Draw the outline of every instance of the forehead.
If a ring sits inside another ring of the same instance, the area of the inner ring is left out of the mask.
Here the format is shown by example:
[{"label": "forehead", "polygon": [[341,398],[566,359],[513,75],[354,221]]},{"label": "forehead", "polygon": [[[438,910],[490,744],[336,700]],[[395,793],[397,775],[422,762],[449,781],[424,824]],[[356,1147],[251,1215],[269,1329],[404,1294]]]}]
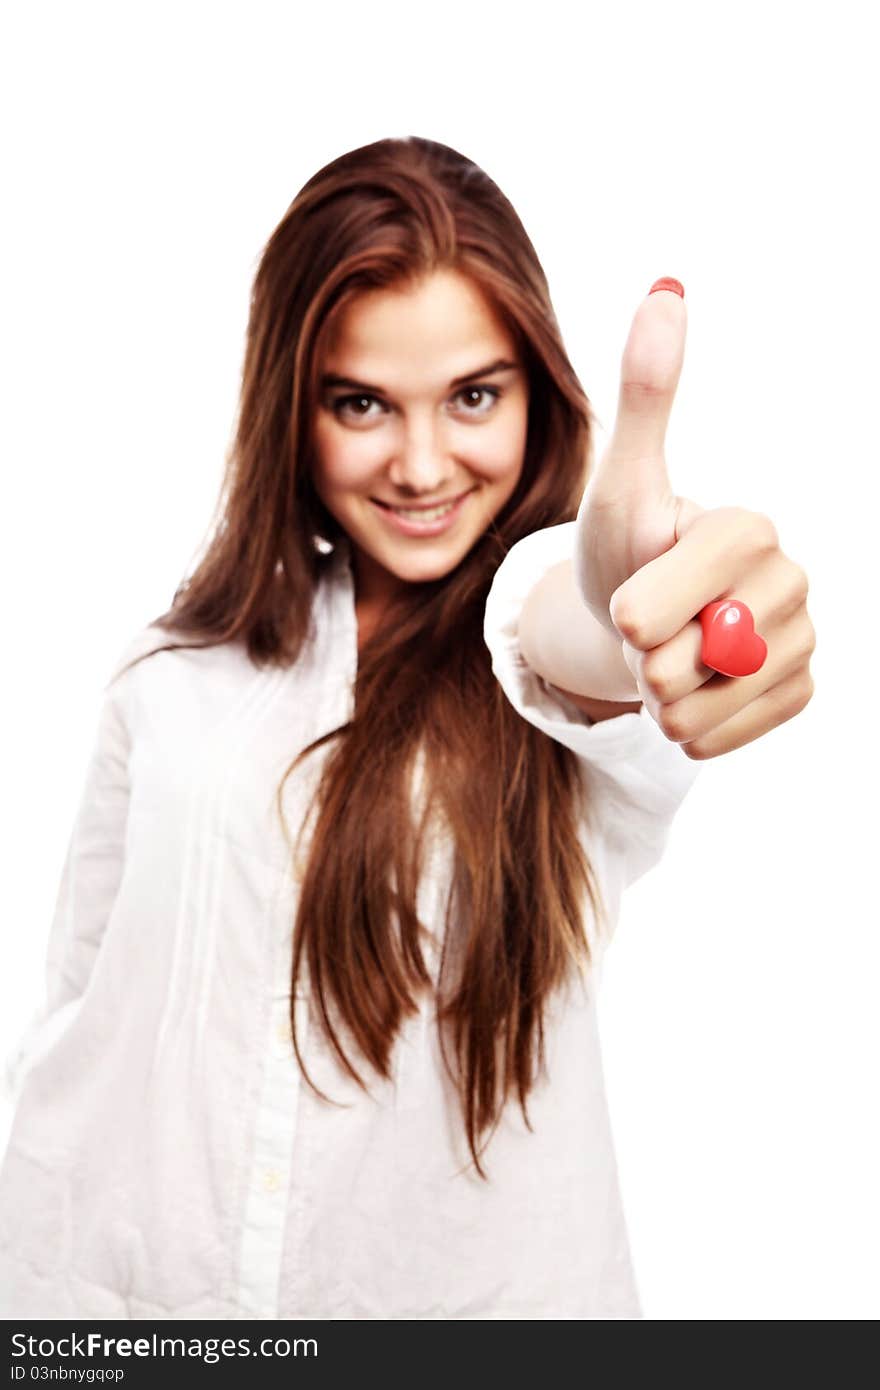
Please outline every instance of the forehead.
[{"label": "forehead", "polygon": [[452,378],[495,356],[514,353],[512,336],[477,283],[457,272],[446,270],[432,273],[413,284],[365,291],[348,305],[331,328],[323,367],[373,381],[393,376],[402,380]]}]

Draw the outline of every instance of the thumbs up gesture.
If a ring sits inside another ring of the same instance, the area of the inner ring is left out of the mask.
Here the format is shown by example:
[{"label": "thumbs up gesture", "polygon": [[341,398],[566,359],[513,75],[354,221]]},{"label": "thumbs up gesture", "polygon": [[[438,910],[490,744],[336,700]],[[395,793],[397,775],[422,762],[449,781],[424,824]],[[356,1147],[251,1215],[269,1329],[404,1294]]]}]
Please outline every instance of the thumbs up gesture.
[{"label": "thumbs up gesture", "polygon": [[[581,596],[596,619],[622,642],[624,656],[646,708],[669,739],[679,743],[688,757],[708,760],[748,743],[801,712],[814,694],[809,664],[816,634],[806,608],[808,581],[805,571],[782,552],[774,523],[766,515],[731,506],[707,510],[674,493],[666,467],[665,434],[683,362],[686,332],[685,293],[677,280],[659,279],[637,309],[624,350],[617,414],[609,444],[590,478],[578,512],[573,571]],[[704,627],[716,610],[708,608],[727,598],[746,603],[767,649],[763,664],[750,675],[723,676],[702,662]]]}]

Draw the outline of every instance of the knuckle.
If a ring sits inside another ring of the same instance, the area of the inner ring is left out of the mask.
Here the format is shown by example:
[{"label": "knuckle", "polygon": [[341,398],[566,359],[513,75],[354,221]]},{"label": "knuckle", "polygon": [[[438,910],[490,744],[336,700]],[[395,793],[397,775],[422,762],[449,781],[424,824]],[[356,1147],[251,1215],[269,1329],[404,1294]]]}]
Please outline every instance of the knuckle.
[{"label": "knuckle", "polygon": [[718,514],[723,517],[723,531],[725,543],[731,554],[743,565],[751,562],[755,557],[768,555],[778,548],[778,538],[775,525],[768,515],[739,507],[725,507],[718,509]]},{"label": "knuckle", "polygon": [[631,645],[636,648],[641,648],[644,631],[644,623],[637,611],[626,603],[625,602],[615,604],[610,614],[616,628]]},{"label": "knuckle", "polygon": [[707,747],[698,739],[697,739],[681,745],[682,750],[687,757],[694,761],[703,761],[712,756]]},{"label": "knuckle", "polygon": [[777,529],[771,518],[765,513],[743,508],[730,508],[738,523],[742,546],[753,554],[756,550],[761,553],[768,552],[778,548],[779,542]]},{"label": "knuckle", "polygon": [[790,679],[797,679],[800,672],[808,673],[808,665],[816,646],[816,634],[815,629],[808,615],[804,614],[799,622],[790,624],[790,628],[787,634],[787,660],[785,664]]},{"label": "knuckle", "polygon": [[664,670],[663,663],[650,652],[644,659],[642,665],[642,679],[652,694],[662,703],[669,698],[671,691],[671,682],[668,672]]},{"label": "knuckle", "polygon": [[761,549],[765,551],[772,551],[779,548],[779,538],[777,529],[773,521],[766,513],[754,513],[755,534]]},{"label": "knuckle", "polygon": [[626,405],[638,411],[644,409],[653,410],[657,403],[666,401],[673,392],[669,380],[650,376],[647,370],[638,377],[625,377],[621,383],[621,393]]},{"label": "knuckle", "polygon": [[805,639],[804,648],[807,658],[811,657],[815,651],[817,638],[815,628],[809,616],[805,614]]},{"label": "knuckle", "polygon": [[804,568],[795,562],[791,562],[791,597],[794,605],[799,606],[806,602],[809,592],[809,578]]},{"label": "knuckle", "polygon": [[682,743],[691,736],[692,731],[689,727],[687,717],[679,706],[674,704],[662,707],[659,717],[660,726],[667,738],[674,742]]},{"label": "knuckle", "polygon": [[814,684],[812,677],[808,671],[798,673],[788,684],[789,688],[787,697],[784,702],[785,717],[790,718],[801,712],[812,699]]}]

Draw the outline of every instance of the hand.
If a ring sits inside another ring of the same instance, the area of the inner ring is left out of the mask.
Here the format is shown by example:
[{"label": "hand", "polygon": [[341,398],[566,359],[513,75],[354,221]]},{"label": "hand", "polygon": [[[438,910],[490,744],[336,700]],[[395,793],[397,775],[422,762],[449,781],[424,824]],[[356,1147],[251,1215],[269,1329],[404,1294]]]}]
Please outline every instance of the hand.
[{"label": "hand", "polygon": [[[808,581],[805,571],[782,552],[775,526],[766,515],[731,506],[707,510],[673,492],[664,461],[665,433],[683,361],[686,327],[684,295],[663,287],[648,295],[636,312],[623,355],[618,410],[610,442],[588,484],[578,514],[573,572],[582,596],[597,620],[621,639],[623,654],[646,708],[669,739],[680,744],[687,757],[706,760],[745,745],[803,711],[815,690],[808,663],[815,648],[815,631],[806,609]],[[756,630],[767,643],[767,659],[758,671],[746,677],[724,677],[703,664],[700,612],[709,602],[729,597],[744,601],[753,612]]]}]

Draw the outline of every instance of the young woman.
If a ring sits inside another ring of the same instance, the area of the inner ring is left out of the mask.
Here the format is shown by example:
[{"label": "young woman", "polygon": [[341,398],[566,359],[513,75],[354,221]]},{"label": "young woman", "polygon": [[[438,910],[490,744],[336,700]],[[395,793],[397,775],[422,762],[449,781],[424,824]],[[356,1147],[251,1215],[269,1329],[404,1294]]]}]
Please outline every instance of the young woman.
[{"label": "young woman", "polygon": [[[48,945],[46,1005],[17,1062],[15,1119],[0,1179],[0,1301],[5,1317],[499,1319],[641,1317],[620,1200],[596,1031],[596,979],[625,887],[659,861],[674,814],[704,760],[750,740],[802,709],[810,693],[804,574],[780,553],[770,521],[732,508],[708,513],[672,494],[662,465],[662,433],[681,363],[684,304],[674,281],[643,301],[626,350],[619,417],[609,453],[591,470],[591,409],[562,345],[543,272],[515,211],[484,172],[448,146],[413,138],[381,141],[338,158],[303,187],[267,244],[255,279],[236,438],[211,543],[165,613],[136,636],[108,687]],[[755,675],[737,679],[700,664],[700,608],[730,592],[751,606],[771,654]]]}]

